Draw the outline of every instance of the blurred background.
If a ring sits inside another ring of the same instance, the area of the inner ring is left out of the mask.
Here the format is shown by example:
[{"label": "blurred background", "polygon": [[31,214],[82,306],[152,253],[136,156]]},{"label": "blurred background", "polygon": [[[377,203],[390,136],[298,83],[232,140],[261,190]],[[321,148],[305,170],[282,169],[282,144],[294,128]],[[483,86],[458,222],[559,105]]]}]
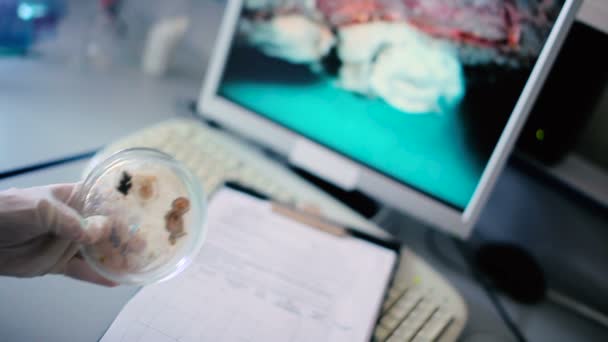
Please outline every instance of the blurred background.
[{"label": "blurred background", "polygon": [[146,46],[152,48],[151,36],[155,34],[157,39],[163,38],[171,41],[171,60],[165,71],[172,75],[188,75],[194,79],[200,80],[215,33],[221,19],[219,14],[223,8],[223,1],[215,0],[197,1],[177,0],[173,1],[143,0],[0,0],[0,58],[12,58],[44,59],[46,63],[61,64],[71,68],[100,70],[143,69],[144,57]]},{"label": "blurred background", "polygon": [[[64,67],[76,72],[104,72],[117,73],[125,69],[188,84],[193,93],[199,90],[225,5],[224,0],[175,0],[171,1],[151,0],[0,0],[0,61],[14,58],[39,61]],[[587,50],[593,46],[600,46],[606,42],[608,36],[604,21],[607,11],[601,0],[589,0],[583,5],[575,25],[557,62],[560,67],[554,69],[520,140],[519,148],[547,167],[558,167],[571,153],[604,169],[608,168],[608,137],[603,133],[608,124],[608,94],[604,54]],[[492,133],[493,126],[502,127],[501,123],[479,122],[485,131]],[[569,87],[564,84],[584,82],[589,86],[581,88]],[[575,82],[561,82],[574,78]],[[566,106],[569,110],[556,110]],[[576,110],[578,114],[572,114],[570,110]]]}]

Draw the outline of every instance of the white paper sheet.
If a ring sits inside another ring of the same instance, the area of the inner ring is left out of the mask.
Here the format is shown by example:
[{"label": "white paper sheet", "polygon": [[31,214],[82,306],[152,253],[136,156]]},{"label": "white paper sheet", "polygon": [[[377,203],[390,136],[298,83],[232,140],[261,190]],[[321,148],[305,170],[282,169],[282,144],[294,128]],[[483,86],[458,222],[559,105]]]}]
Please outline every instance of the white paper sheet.
[{"label": "white paper sheet", "polygon": [[215,195],[209,207],[207,240],[193,264],[180,275],[171,280],[143,288],[123,309],[101,340],[102,342],[129,341],[163,342],[168,341],[279,341],[284,342],[317,341],[369,341],[396,256],[392,251],[355,238],[334,236],[309,227],[272,212],[270,204],[226,187]]}]

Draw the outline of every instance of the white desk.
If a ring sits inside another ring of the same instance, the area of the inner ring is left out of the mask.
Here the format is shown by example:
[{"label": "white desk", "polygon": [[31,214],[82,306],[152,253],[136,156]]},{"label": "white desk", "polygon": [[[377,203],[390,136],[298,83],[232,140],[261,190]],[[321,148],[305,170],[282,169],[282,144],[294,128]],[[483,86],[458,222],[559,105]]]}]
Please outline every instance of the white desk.
[{"label": "white desk", "polygon": [[[106,288],[58,276],[46,276],[32,279],[20,279],[0,277],[0,330],[7,341],[97,341],[130,297],[137,291],[137,287]],[[429,264],[447,278],[462,294],[468,306],[470,317],[460,341],[514,341],[482,289],[465,270],[461,258],[449,240],[440,237],[437,242],[440,252],[456,265],[450,266],[430,251],[425,241],[425,228],[415,227],[401,230],[398,234],[420,256],[426,259]],[[602,341],[608,333],[608,329],[583,318],[549,301],[533,306],[520,305],[502,297],[503,302],[530,341]],[[63,182],[71,182],[79,180],[86,161],[66,164],[6,179],[0,181],[0,190],[12,187],[24,187]],[[498,206],[505,205],[498,199],[505,196],[521,181],[513,168],[508,168],[506,174],[499,182],[495,194],[490,200],[489,207],[481,223],[487,224],[501,218]],[[404,219],[394,217],[386,228],[392,230],[403,227]]]},{"label": "white desk", "polygon": [[[176,52],[165,77],[159,79],[148,77],[139,71],[137,65],[111,67],[97,72],[92,68],[68,66],[46,60],[33,60],[0,58],[0,172],[96,149],[106,143],[140,128],[176,115],[181,111],[176,104],[197,99],[200,91],[208,57],[211,53],[215,36],[221,20],[225,2],[221,1],[197,1],[188,3],[188,11],[191,18],[190,28]],[[73,37],[60,38],[74,51],[78,50],[71,45],[85,39],[91,23],[83,22],[85,26],[71,28],[84,36],[70,33]],[[68,22],[74,16],[79,21],[90,5],[80,1],[69,1]],[[162,9],[161,0],[153,0],[140,3],[130,3],[134,11],[141,11],[143,15],[150,15],[155,5]]]},{"label": "white desk", "polygon": [[88,71],[79,71],[50,63],[16,59],[2,60],[0,62],[0,172],[22,167],[99,148],[108,142],[141,128],[174,116],[178,114],[178,101],[195,99],[201,87],[200,77],[184,78],[151,79],[138,72],[129,70],[111,70],[107,73]]}]

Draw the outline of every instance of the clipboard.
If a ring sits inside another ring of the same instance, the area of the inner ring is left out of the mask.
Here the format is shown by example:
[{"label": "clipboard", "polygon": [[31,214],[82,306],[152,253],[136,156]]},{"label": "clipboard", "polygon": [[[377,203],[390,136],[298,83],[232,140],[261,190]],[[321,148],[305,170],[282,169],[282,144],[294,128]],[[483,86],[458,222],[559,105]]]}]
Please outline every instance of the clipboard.
[{"label": "clipboard", "polygon": [[102,342],[128,341],[219,340],[232,341],[249,340],[282,341],[292,339],[295,335],[302,341],[371,341],[381,315],[382,307],[400,261],[400,248],[397,242],[383,240],[310,213],[300,211],[285,203],[279,203],[258,192],[234,183],[226,183],[210,202],[208,217],[208,233],[206,245],[188,268],[178,277],[170,281],[145,287],[132,298],[113,322],[102,338]]},{"label": "clipboard", "polygon": [[268,201],[272,203],[273,212],[297,221],[326,233],[338,236],[348,236],[365,240],[366,241],[383,247],[392,250],[400,257],[401,251],[401,243],[394,239],[384,239],[370,235],[357,228],[347,226],[325,217],[323,217],[313,212],[307,212],[296,208],[290,204],[278,202],[267,195],[253,189],[234,182],[225,182],[224,186],[240,192],[242,192],[259,199]]},{"label": "clipboard", "polygon": [[[396,260],[384,290],[383,298],[386,299],[387,295],[392,283],[395,281],[395,277],[400,264],[402,255],[401,250],[401,243],[395,239],[383,239],[366,233],[359,229],[341,224],[335,221],[312,212],[306,212],[296,208],[292,205],[279,202],[258,191],[234,182],[225,182],[224,186],[239,192],[247,194],[258,199],[271,202],[273,212],[329,234],[339,237],[350,237],[363,240],[370,243],[393,251],[396,255]],[[379,324],[381,307],[379,309],[375,325]],[[374,339],[370,338],[370,342]]]}]

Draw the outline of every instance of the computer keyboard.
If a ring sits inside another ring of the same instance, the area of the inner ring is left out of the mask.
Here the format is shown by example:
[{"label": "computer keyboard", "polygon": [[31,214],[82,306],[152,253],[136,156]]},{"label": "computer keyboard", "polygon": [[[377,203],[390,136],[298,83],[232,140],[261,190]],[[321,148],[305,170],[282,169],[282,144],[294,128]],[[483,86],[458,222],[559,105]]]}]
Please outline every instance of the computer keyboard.
[{"label": "computer keyboard", "polygon": [[374,333],[374,341],[455,341],[460,334],[466,322],[467,316],[466,308],[460,296],[434,271],[414,254],[406,248],[402,248],[402,254],[400,264],[383,304],[382,312]]},{"label": "computer keyboard", "polygon": [[[107,146],[95,156],[84,172],[86,175],[94,165],[116,151],[133,147],[148,147],[160,150],[183,162],[199,178],[206,194],[210,196],[227,181],[236,182],[265,194],[274,199],[304,209],[314,209],[336,221],[374,233],[379,232],[374,224],[297,176],[291,171],[263,156],[259,150],[220,131],[207,126],[201,121],[190,119],[174,119],[136,132]],[[403,246],[401,261],[383,304],[382,311],[373,335],[373,341],[455,341],[462,331],[467,319],[466,307],[460,295],[438,274],[407,248]]]},{"label": "computer keyboard", "polygon": [[265,193],[281,201],[294,203],[296,197],[289,194],[288,189],[274,182],[269,176],[253,166],[254,162],[245,156],[248,151],[239,151],[242,153],[234,153],[234,148],[244,149],[244,146],[227,146],[236,144],[224,138],[212,130],[203,126],[201,122],[183,119],[172,121],[143,130],[116,142],[108,146],[94,157],[94,161],[89,164],[89,169],[100,160],[119,150],[132,147],[146,147],[158,149],[172,156],[189,167],[200,180],[206,194],[211,195],[226,181],[238,182]]}]

